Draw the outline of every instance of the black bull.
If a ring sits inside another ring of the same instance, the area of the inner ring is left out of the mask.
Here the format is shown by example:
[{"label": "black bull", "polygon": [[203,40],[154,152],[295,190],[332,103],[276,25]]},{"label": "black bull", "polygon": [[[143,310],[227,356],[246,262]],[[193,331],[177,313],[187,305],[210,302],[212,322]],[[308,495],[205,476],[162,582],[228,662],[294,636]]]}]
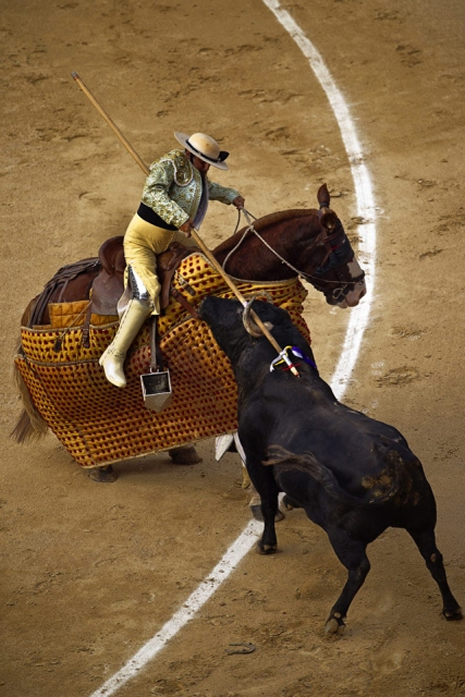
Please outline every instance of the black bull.
[{"label": "black bull", "polygon": [[254,302],[253,308],[263,322],[269,323],[273,335],[281,347],[298,347],[309,362],[290,353],[298,367],[300,377],[293,376],[284,362],[269,370],[277,352],[265,337],[255,338],[244,329],[241,303],[209,296],[200,307],[200,317],[209,325],[216,340],[231,362],[238,386],[238,434],[245,453],[248,473],[261,498],[264,530],[258,545],[262,553],[274,552],[277,547],[275,524],[279,491],[285,492],[285,502],[290,506],[302,507],[310,519],[324,529],[338,558],[348,571],[347,581],[326,622],[327,633],[341,633],[349,606],[364,582],[370,567],[365,547],[389,527],[404,528],[413,538],[442,594],[444,617],[449,620],[462,619],[461,610],[448,585],[442,556],[435,543],[436,506],[435,499],[420,462],[398,430],[341,404],[310,363],[313,359],[311,348],[292,323],[286,311],[265,302]]}]

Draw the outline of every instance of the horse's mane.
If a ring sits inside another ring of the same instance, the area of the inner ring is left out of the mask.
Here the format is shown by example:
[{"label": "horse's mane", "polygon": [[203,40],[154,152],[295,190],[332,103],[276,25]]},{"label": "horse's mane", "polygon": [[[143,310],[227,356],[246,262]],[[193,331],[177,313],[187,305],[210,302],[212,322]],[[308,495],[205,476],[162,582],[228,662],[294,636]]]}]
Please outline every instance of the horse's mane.
[{"label": "horse's mane", "polygon": [[[254,227],[257,232],[261,233],[269,227],[276,225],[284,221],[288,221],[297,218],[309,217],[309,216],[318,214],[315,209],[290,209],[288,210],[280,211],[266,215],[252,222]],[[226,251],[237,243],[238,239],[242,236],[249,226],[247,225],[242,228],[233,235],[220,244],[214,251],[215,253],[218,251]]]},{"label": "horse's mane", "polygon": [[257,231],[262,231],[267,227],[279,223],[284,220],[289,220],[301,217],[306,217],[317,212],[312,209],[290,209],[269,214],[254,222],[254,226]]}]

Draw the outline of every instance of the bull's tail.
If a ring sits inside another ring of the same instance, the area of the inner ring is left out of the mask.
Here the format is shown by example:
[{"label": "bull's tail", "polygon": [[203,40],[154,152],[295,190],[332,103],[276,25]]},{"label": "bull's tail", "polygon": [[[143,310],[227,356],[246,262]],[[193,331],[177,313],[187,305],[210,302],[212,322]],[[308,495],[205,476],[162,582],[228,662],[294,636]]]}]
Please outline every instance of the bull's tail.
[{"label": "bull's tail", "polygon": [[23,409],[15,426],[10,435],[17,443],[22,444],[32,440],[37,440],[45,436],[48,429],[46,422],[44,421],[35,407],[33,401],[21,374],[15,364],[14,371],[14,379],[22,401]]},{"label": "bull's tail", "polygon": [[327,467],[317,460],[314,454],[310,452],[299,454],[293,453],[280,446],[274,445],[268,449],[268,459],[262,464],[276,467],[278,473],[288,470],[296,470],[304,472],[324,488],[331,497],[342,503],[346,502],[352,506],[363,507],[380,505],[384,504],[399,494],[400,482],[400,472],[397,462],[387,462],[387,467],[377,479],[370,478],[361,482],[364,492],[359,496],[353,495],[342,488],[333,472]]}]

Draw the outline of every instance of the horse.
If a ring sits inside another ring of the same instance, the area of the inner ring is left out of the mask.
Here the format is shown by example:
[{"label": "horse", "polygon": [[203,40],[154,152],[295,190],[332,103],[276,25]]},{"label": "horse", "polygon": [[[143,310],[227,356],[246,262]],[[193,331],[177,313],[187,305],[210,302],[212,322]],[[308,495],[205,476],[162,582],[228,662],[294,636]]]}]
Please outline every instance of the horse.
[{"label": "horse", "polygon": [[[215,248],[212,253],[228,274],[238,282],[255,283],[280,283],[302,279],[322,293],[329,304],[342,308],[355,307],[366,292],[364,273],[358,262],[340,219],[330,207],[330,193],[324,183],[317,191],[318,209],[292,209],[273,213],[249,223]],[[22,317],[22,327],[34,328],[49,325],[51,303],[73,303],[77,301],[88,301],[87,319],[91,311],[100,316],[117,315],[116,305],[123,292],[124,258],[123,237],[119,236],[106,241],[100,249],[98,258],[88,258],[62,268],[45,286],[43,292],[30,301]],[[18,360],[15,367],[24,408],[12,433],[13,438],[20,443],[46,432],[48,427],[18,373]],[[192,254],[192,248],[183,248],[182,253],[171,248],[157,259],[157,267],[161,276],[166,275],[170,281],[180,257]],[[175,463],[192,464],[199,461],[194,445],[189,444],[166,449]],[[176,300],[167,293],[161,308],[178,301],[186,308],[195,312],[185,294],[173,291],[173,283],[167,283]],[[96,470],[94,478],[101,481],[113,481],[115,476],[111,466],[103,464]],[[88,326],[83,331],[88,342]]]}]

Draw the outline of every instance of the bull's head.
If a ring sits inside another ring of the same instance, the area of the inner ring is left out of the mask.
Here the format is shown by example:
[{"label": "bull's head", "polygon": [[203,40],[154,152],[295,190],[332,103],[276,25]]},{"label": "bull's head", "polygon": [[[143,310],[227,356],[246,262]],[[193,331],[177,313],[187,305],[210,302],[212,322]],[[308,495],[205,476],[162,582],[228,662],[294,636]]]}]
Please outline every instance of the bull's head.
[{"label": "bull's head", "polygon": [[[245,308],[240,301],[208,296],[203,300],[198,309],[199,318],[208,324],[217,343],[234,365],[245,350],[263,344],[259,339],[263,336],[259,328],[250,317],[252,301],[248,302]],[[302,336],[293,323],[287,311],[268,302],[260,301],[254,301],[253,310],[269,331],[273,333],[273,338],[283,345],[300,345],[303,341],[302,349],[311,352]],[[264,346],[269,345],[272,359],[275,355],[271,343],[264,339]]]}]

